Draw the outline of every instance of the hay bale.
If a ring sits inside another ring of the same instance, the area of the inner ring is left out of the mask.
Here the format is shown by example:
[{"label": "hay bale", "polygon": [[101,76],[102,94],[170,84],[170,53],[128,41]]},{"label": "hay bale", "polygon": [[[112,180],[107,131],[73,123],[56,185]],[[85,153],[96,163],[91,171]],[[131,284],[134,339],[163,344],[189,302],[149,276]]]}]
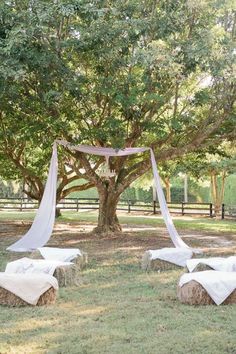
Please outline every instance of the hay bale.
[{"label": "hay bale", "polygon": [[36,251],[32,251],[32,252],[29,256],[29,258],[34,259],[43,259],[43,258],[41,254],[38,250],[34,250]]},{"label": "hay bale", "polygon": [[[33,306],[14,294],[7,290],[1,287],[0,288],[0,305],[4,305],[13,307],[20,306]],[[36,305],[37,306],[47,305],[54,304],[56,300],[57,290],[56,290],[52,287],[50,287],[45,293],[41,295]]]},{"label": "hay bale", "polygon": [[[195,272],[199,272],[203,271],[214,270],[214,269],[207,265],[202,263],[199,263],[194,269],[192,272],[192,273]],[[184,273],[190,273],[188,268],[186,267],[184,267]]]},{"label": "hay bale", "polygon": [[82,256],[80,256],[76,257],[73,261],[79,268],[80,270],[84,269],[87,265],[88,261],[88,254],[85,252],[81,251]]},{"label": "hay bale", "polygon": [[[72,262],[81,270],[85,268],[88,262],[88,256],[86,252],[82,252],[81,250],[82,256],[80,256],[78,255]],[[30,254],[29,258],[34,259],[43,259],[42,255],[41,254],[37,249]]]},{"label": "hay bale", "polygon": [[[194,269],[192,272],[197,272],[210,270],[214,270],[214,269],[207,265],[203,263],[199,263]],[[189,272],[188,268],[186,266],[186,272]]]},{"label": "hay bale", "polygon": [[79,267],[75,264],[68,266],[60,266],[56,268],[54,273],[53,275],[58,281],[59,288],[60,287],[75,286],[79,286],[81,283],[81,276]]},{"label": "hay bale", "polygon": [[181,269],[182,267],[170,262],[158,259],[152,260],[150,254],[147,250],[142,257],[141,266],[142,269],[147,271],[150,270],[161,271],[174,270]]},{"label": "hay bale", "polygon": [[[202,285],[197,282],[193,280],[180,287],[178,284],[177,291],[177,296],[181,303],[192,305],[207,305],[216,304],[208,294],[206,290],[202,287]],[[236,302],[236,290],[234,290],[227,298],[222,304],[235,304]]]},{"label": "hay bale", "polygon": [[[73,263],[74,264],[63,266],[59,266],[57,267],[52,275],[57,279],[59,287],[75,286],[79,286],[82,282],[81,277],[81,272],[79,267],[77,264]],[[41,255],[39,251],[35,251],[32,258],[30,259],[36,259],[40,258],[36,256]],[[41,259],[43,259],[42,256]]]}]

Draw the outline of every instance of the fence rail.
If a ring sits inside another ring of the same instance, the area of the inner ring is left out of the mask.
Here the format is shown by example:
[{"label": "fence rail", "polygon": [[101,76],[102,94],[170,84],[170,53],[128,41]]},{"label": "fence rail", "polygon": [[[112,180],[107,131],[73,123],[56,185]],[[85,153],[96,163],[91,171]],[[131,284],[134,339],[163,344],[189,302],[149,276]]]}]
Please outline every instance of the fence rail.
[{"label": "fence rail", "polygon": [[[181,203],[167,203],[169,209],[171,213],[183,215],[199,215],[213,217],[215,216],[214,205],[211,203],[189,203],[183,202]],[[73,210],[78,212],[81,210],[97,210],[99,207],[99,202],[98,198],[65,198],[58,203],[57,207],[63,210]],[[137,211],[138,212],[147,212],[155,214],[160,214],[160,207],[156,201],[150,202],[145,202],[138,200],[127,200],[121,199],[118,204],[117,210],[127,211],[128,213]],[[37,209],[39,204],[38,201],[25,198],[15,198],[0,198],[0,210],[32,210]],[[227,218],[236,218],[236,206],[228,206],[222,203],[221,211],[221,215],[222,219]]]}]

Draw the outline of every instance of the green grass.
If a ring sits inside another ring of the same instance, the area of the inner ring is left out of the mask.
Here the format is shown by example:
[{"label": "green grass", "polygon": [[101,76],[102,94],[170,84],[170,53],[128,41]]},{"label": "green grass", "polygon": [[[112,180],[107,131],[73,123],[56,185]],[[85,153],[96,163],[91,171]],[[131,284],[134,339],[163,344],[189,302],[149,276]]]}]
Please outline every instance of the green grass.
[{"label": "green grass", "polygon": [[167,272],[160,274],[152,272],[148,274],[141,271],[137,263],[132,258],[128,259],[118,252],[107,262],[100,262],[92,261],[84,274],[84,285],[79,288],[60,289],[60,296],[55,306],[36,308],[20,308],[16,309],[1,307],[0,316],[1,327],[0,334],[0,354],[18,353],[46,353],[91,354],[106,353],[119,354],[123,353],[136,354],[150,353],[166,354],[187,353],[212,354],[235,353],[236,345],[235,333],[236,327],[236,306],[214,307],[215,306],[197,307],[186,306],[179,303],[176,298],[176,284],[180,275],[178,271]]},{"label": "green grass", "polygon": [[[176,296],[176,286],[182,271],[172,271],[160,273],[155,272],[145,273],[140,268],[140,257],[147,245],[140,242],[144,239],[143,233],[137,233],[122,240],[115,238],[91,238],[91,235],[81,237],[74,229],[70,232],[70,224],[77,216],[79,220],[88,223],[96,221],[96,215],[92,213],[77,214],[69,213],[61,219],[71,222],[65,225],[66,235],[60,247],[65,247],[73,242],[74,247],[79,247],[89,253],[89,263],[87,269],[82,272],[83,282],[81,287],[61,288],[56,305],[45,307],[9,308],[0,306],[0,354],[7,354],[32,354],[42,353],[53,354],[182,354],[236,354],[236,306],[214,306],[196,307],[180,304]],[[10,258],[19,256],[5,250],[11,236],[0,238],[0,270],[4,270],[4,266]],[[121,216],[122,223],[156,225],[161,223],[160,219],[144,217]],[[194,220],[190,222],[196,226],[202,223],[206,226],[218,225],[227,226],[229,222],[214,222],[210,220]],[[32,219],[32,214],[20,213],[20,220],[23,215],[28,220]],[[19,220],[19,215],[11,213],[12,220]],[[59,234],[54,234],[50,242],[55,242]],[[7,218],[0,213],[2,220]]]},{"label": "green grass", "polygon": [[[179,216],[181,217],[173,217],[175,225],[179,229],[187,230],[206,231],[212,231],[216,233],[229,232],[231,233],[236,232],[236,220],[218,220],[207,218],[203,218],[191,217],[193,218]],[[120,213],[119,218],[121,224],[125,224],[130,225],[134,224],[136,225],[159,226],[164,226],[163,219],[159,216],[154,216],[152,215],[148,216],[128,214]],[[97,223],[97,212],[88,212],[84,211],[79,213],[73,212],[64,212],[62,216],[57,221],[74,222]],[[6,221],[7,220],[15,221],[19,220],[32,221],[35,214],[35,212],[5,212],[1,211],[0,214],[0,220]]]}]

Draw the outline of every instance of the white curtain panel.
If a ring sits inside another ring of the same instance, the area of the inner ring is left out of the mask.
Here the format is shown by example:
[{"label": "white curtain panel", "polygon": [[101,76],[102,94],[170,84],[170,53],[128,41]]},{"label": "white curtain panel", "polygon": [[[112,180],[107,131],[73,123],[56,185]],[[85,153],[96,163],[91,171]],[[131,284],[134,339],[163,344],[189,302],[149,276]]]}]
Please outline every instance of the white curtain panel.
[{"label": "white curtain panel", "polygon": [[54,143],[52,156],[50,164],[48,178],[45,187],[44,193],[38,210],[34,220],[28,232],[18,241],[7,248],[7,250],[19,252],[24,252],[34,250],[38,248],[47,243],[52,233],[55,220],[56,197],[57,181],[58,160],[57,159],[57,145]]},{"label": "white curtain panel", "polygon": [[10,251],[22,252],[34,250],[45,245],[51,236],[55,219],[56,196],[57,180],[57,143],[68,148],[89,154],[93,154],[107,157],[112,156],[125,156],[138,153],[141,153],[149,150],[151,154],[151,160],[156,190],[161,212],[171,239],[176,248],[190,248],[180,237],[174,225],[166,203],[165,197],[163,192],[155,158],[152,149],[146,147],[136,148],[117,149],[96,147],[81,145],[75,146],[63,140],[56,140],[53,146],[53,152],[50,165],[48,179],[46,183],[45,189],[41,203],[32,225],[28,232],[17,242],[7,248]]}]

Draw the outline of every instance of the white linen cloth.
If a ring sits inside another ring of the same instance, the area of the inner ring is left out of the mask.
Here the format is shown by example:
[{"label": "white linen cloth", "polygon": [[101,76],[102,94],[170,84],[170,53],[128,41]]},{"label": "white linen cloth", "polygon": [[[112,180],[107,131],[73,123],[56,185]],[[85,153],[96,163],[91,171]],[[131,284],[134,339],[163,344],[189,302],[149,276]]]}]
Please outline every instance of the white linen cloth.
[{"label": "white linen cloth", "polygon": [[48,177],[45,187],[43,196],[38,210],[34,220],[30,228],[26,234],[19,240],[7,248],[7,250],[19,252],[25,252],[34,250],[43,245],[48,241],[52,233],[55,220],[56,199],[57,177],[58,164],[57,153],[57,147],[55,143],[53,146],[53,151],[51,160],[50,165]]},{"label": "white linen cloth", "polygon": [[32,259],[25,257],[8,263],[5,270],[6,273],[23,273],[32,274],[43,273],[53,275],[57,267],[62,266],[69,266],[73,264],[74,263],[68,262],[64,262],[52,260],[38,259]]},{"label": "white linen cloth", "polygon": [[175,247],[189,248],[181,238],[178,233],[174,225],[166,203],[165,197],[163,192],[154,154],[151,148],[144,147],[140,148],[135,148],[117,149],[97,147],[82,145],[75,146],[63,140],[55,140],[53,147],[53,151],[48,178],[42,200],[38,211],[30,230],[18,241],[7,248],[8,250],[21,252],[25,251],[29,251],[45,245],[51,236],[55,219],[56,187],[57,189],[57,143],[71,149],[90,154],[93,154],[109,158],[109,156],[126,156],[132,154],[141,153],[146,151],[150,151],[151,157],[151,161],[153,172],[155,185],[159,202],[161,212],[170,236]]},{"label": "white linen cloth", "polygon": [[44,259],[47,260],[52,260],[64,262],[69,262],[73,261],[76,257],[81,256],[82,256],[81,252],[79,249],[61,248],[45,247],[41,247],[43,248],[38,248],[38,250],[41,254]]},{"label": "white linen cloth", "polygon": [[186,261],[192,257],[193,253],[190,249],[184,248],[161,248],[163,249],[151,250],[148,251],[151,256],[152,261],[153,260],[157,259],[164,260],[182,267],[186,266]]},{"label": "white linen cloth", "polygon": [[210,270],[208,271],[191,273],[187,273],[182,275],[179,282],[179,286],[181,287],[185,284],[193,280],[197,282],[202,285],[209,295],[218,306],[236,289],[236,273],[232,272],[225,272]]},{"label": "white linen cloth", "polygon": [[50,275],[46,274],[11,274],[0,272],[0,287],[1,287],[9,291],[28,303],[34,305],[36,305],[38,301],[40,296],[44,293],[50,288],[52,287],[57,290],[58,288],[58,283],[56,278]]},{"label": "white linen cloth", "polygon": [[190,273],[191,272],[200,264],[204,264],[207,265],[215,270],[219,271],[232,272],[236,272],[236,256],[231,256],[227,258],[222,257],[202,258],[191,259],[187,261],[186,265]]}]

